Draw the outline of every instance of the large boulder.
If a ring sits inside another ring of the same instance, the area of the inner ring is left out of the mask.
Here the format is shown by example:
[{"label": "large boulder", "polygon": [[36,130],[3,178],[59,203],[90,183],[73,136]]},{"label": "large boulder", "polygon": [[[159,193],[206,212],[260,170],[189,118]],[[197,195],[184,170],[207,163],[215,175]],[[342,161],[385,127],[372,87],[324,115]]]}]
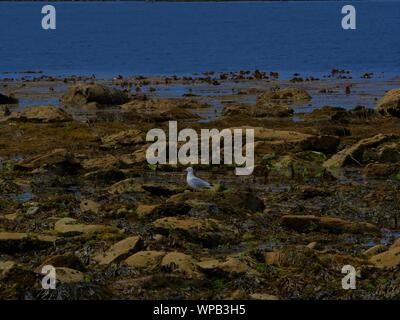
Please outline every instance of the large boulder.
[{"label": "large boulder", "polygon": [[7,117],[3,120],[10,121],[32,122],[37,123],[46,123],[63,122],[72,121],[72,117],[67,113],[63,110],[52,106],[35,106],[27,109],[21,112],[12,112],[10,116]]},{"label": "large boulder", "polygon": [[383,115],[387,115],[391,116],[400,117],[400,89],[393,89],[389,91],[388,91],[386,95],[381,98],[377,103],[376,106],[376,110]]},{"label": "large boulder", "polygon": [[99,105],[120,105],[125,103],[129,101],[129,97],[127,93],[123,92],[123,91],[108,87],[104,85],[96,84],[78,84],[69,88],[67,92],[61,97],[60,102],[65,105],[70,106],[81,106],[86,105],[90,103],[95,103]]}]

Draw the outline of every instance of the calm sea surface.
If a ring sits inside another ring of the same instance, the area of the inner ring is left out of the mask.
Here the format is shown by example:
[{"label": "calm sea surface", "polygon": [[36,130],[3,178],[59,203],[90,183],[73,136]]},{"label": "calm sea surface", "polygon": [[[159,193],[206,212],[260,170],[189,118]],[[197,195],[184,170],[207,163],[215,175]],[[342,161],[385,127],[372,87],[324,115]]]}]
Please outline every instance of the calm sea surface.
[{"label": "calm sea surface", "polygon": [[162,75],[169,74],[186,75],[206,71],[233,71],[258,68],[267,71],[278,71],[288,76],[295,72],[312,75],[324,74],[333,68],[350,70],[354,72],[383,72],[387,75],[400,75],[400,1],[363,1],[351,3],[357,8],[357,31],[344,31],[341,27],[341,7],[348,2],[264,2],[214,3],[146,3],[142,2],[92,3],[53,3],[57,10],[57,31],[46,31],[41,29],[41,7],[46,3],[22,3],[0,2],[0,77],[10,77],[3,72],[19,72],[29,70],[39,70],[49,75],[94,74],[99,77],[109,77],[117,75]]}]

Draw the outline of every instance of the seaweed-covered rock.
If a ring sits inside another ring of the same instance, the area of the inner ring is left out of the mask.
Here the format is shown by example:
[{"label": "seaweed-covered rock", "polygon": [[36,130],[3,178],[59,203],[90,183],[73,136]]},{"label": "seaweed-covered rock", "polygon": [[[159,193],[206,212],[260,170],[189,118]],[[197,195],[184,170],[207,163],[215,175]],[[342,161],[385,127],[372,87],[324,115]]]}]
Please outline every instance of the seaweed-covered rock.
[{"label": "seaweed-covered rock", "polygon": [[233,242],[237,241],[237,231],[232,228],[222,224],[214,219],[181,218],[179,217],[164,217],[166,218],[161,218],[153,222],[151,228],[154,232],[173,237],[176,237],[184,239],[190,242],[198,242],[202,244],[206,247],[216,246],[222,243]]},{"label": "seaweed-covered rock", "polygon": [[39,250],[53,246],[57,238],[54,236],[42,234],[30,233],[4,232],[0,232],[0,252],[13,252],[35,250]]},{"label": "seaweed-covered rock", "polygon": [[288,103],[307,102],[311,100],[311,97],[308,92],[303,89],[297,88],[282,88],[284,89],[279,89],[269,92],[264,93],[258,96],[257,100],[257,104],[274,103]]},{"label": "seaweed-covered rock", "polygon": [[363,155],[365,151],[369,148],[377,147],[381,144],[394,138],[394,135],[383,134],[379,134],[372,137],[361,140],[355,144],[342,150],[334,155],[324,163],[324,167],[329,168],[337,168],[342,167],[349,164],[360,164]]},{"label": "seaweed-covered rock", "polygon": [[32,122],[37,123],[54,123],[72,121],[72,117],[62,109],[51,106],[34,106],[27,109],[21,112],[13,112],[7,117],[3,120],[10,121]]},{"label": "seaweed-covered rock", "polygon": [[104,85],[96,84],[78,84],[69,88],[67,92],[61,97],[60,102],[65,105],[70,106],[82,106],[91,103],[95,103],[99,105],[120,105],[125,103],[129,101],[129,97],[127,93],[123,92],[123,91],[108,87]]}]

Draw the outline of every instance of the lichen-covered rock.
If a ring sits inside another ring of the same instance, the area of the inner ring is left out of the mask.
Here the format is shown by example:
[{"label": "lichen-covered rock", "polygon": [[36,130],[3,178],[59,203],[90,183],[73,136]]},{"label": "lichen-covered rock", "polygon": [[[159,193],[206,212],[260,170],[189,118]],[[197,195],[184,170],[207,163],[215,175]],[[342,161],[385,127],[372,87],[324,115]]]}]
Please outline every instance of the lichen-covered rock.
[{"label": "lichen-covered rock", "polygon": [[67,92],[62,96],[60,100],[62,104],[69,106],[82,106],[91,103],[96,103],[100,105],[120,105],[128,102],[129,98],[128,94],[120,90],[108,87],[104,85],[96,84],[78,84],[69,88]]}]

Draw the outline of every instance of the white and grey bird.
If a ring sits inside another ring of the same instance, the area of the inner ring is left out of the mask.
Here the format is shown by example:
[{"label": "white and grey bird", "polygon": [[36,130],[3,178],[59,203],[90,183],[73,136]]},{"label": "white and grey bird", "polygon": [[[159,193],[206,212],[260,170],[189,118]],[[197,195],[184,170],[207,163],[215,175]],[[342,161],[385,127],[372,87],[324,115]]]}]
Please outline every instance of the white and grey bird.
[{"label": "white and grey bird", "polygon": [[184,171],[187,171],[187,175],[186,180],[188,185],[194,189],[204,189],[204,188],[208,189],[212,188],[212,185],[210,183],[195,176],[193,172],[193,168],[189,167]]}]

